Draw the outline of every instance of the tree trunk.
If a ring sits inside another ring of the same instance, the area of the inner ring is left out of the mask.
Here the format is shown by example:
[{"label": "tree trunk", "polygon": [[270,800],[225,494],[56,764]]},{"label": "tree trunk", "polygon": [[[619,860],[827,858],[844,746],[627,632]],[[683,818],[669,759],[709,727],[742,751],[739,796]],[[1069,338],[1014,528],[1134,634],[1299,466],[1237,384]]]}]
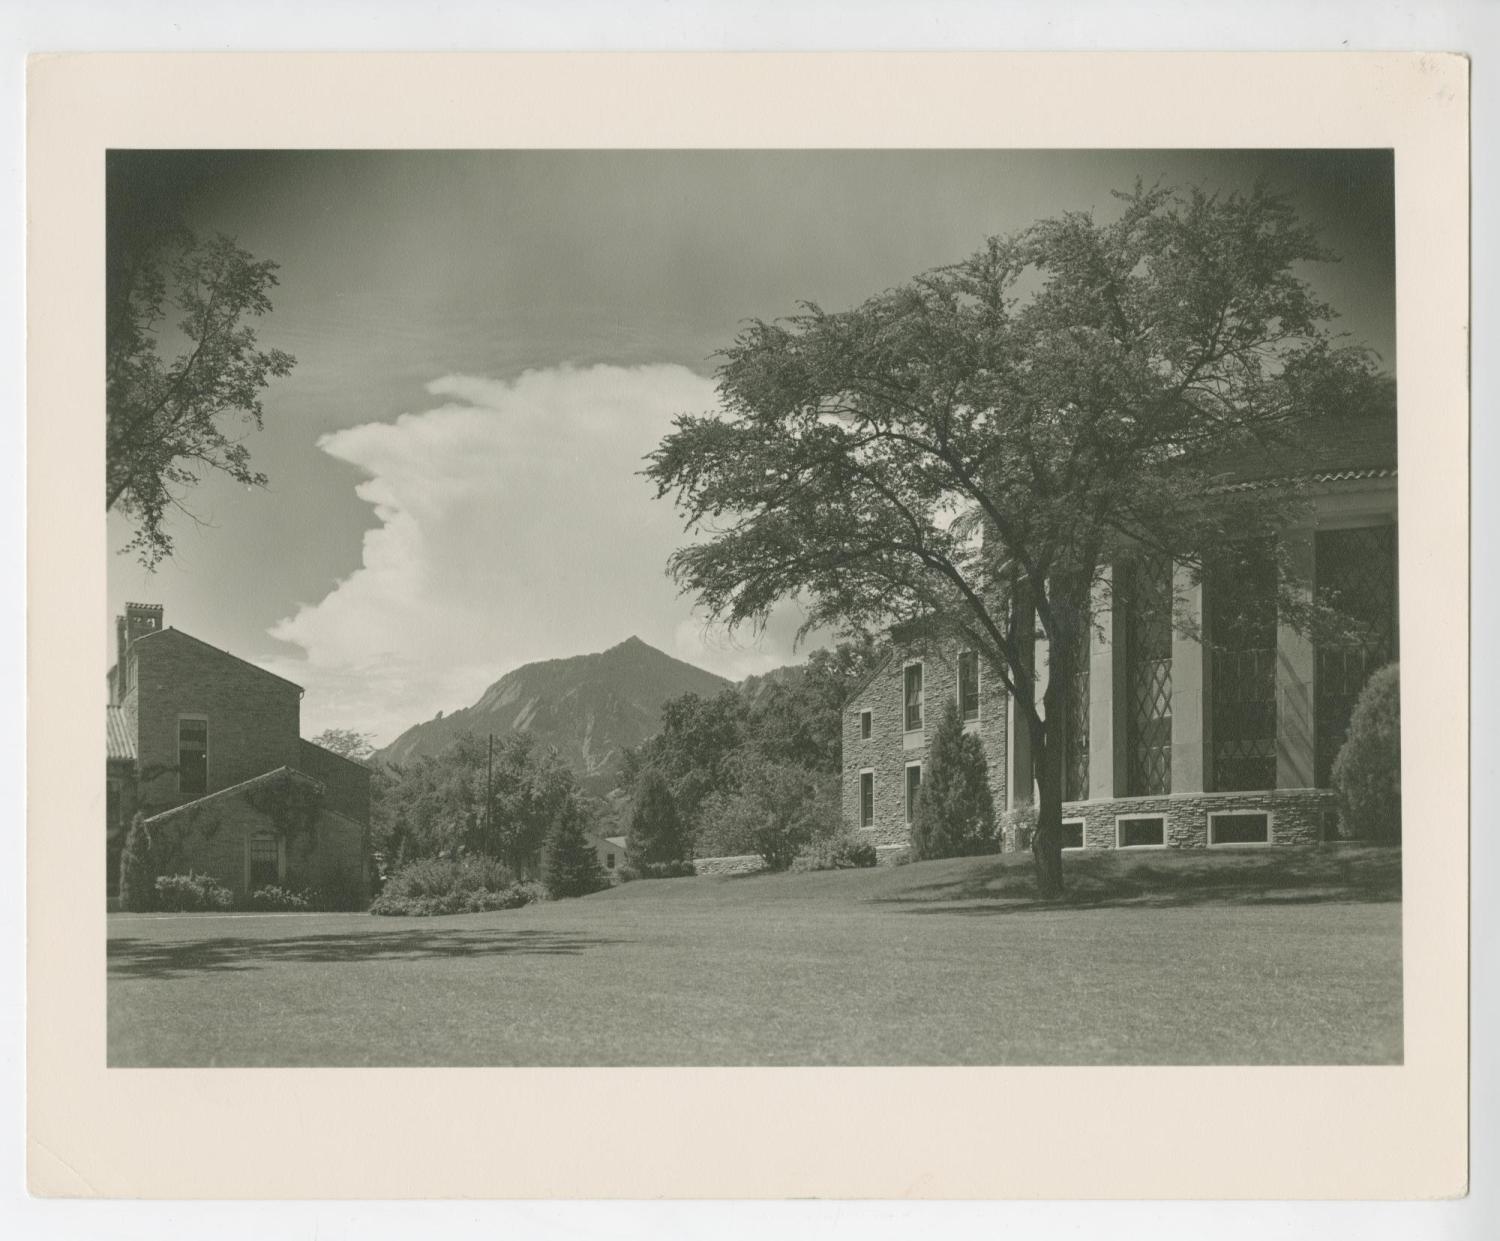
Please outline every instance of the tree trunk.
[{"label": "tree trunk", "polygon": [[1062,824],[1064,731],[1062,727],[1066,681],[1069,671],[1064,660],[1053,660],[1044,697],[1045,722],[1033,721],[1033,763],[1036,777],[1038,818],[1032,846],[1039,892],[1043,899],[1052,900],[1060,898],[1063,892],[1062,849]]}]

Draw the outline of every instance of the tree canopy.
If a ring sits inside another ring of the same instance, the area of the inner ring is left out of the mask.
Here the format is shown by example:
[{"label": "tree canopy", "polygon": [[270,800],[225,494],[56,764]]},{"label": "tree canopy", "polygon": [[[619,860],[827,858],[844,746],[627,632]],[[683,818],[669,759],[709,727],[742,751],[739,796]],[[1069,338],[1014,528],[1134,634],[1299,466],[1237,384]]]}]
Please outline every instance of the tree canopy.
[{"label": "tree canopy", "polygon": [[135,534],[128,546],[150,568],[172,553],[173,540],[164,523],[173,508],[186,512],[182,497],[205,471],[220,471],[246,486],[264,486],[267,479],[251,467],[249,450],[234,431],[234,422],[261,428],[261,393],[272,379],[290,374],[295,358],[280,349],[262,350],[246,319],[268,313],[277,264],[255,258],[222,234],[201,241],[185,226],[112,210],[106,274],[106,509],[117,509],[135,522]]},{"label": "tree canopy", "polygon": [[[1372,355],[1331,332],[1332,311],[1300,275],[1306,265],[1332,258],[1286,200],[1264,188],[1225,196],[1136,185],[1110,220],[1072,212],[989,242],[975,254],[837,313],[809,304],[785,321],[751,321],[724,355],[717,375],[721,412],[680,416],[646,468],[660,495],[673,497],[699,539],[675,552],[669,568],[715,618],[734,625],[763,623],[778,601],[801,596],[809,626],[888,630],[899,640],[954,637],[975,650],[1012,695],[1031,734],[1041,801],[1036,853],[1044,891],[1061,886],[1061,745],[1046,723],[1062,719],[1062,692],[1090,626],[1093,592],[1112,589],[1107,565],[1145,551],[1198,570],[1210,549],[1235,539],[1271,535],[1297,511],[1289,490],[1234,486],[1248,460],[1263,474],[1296,476],[1300,433],[1310,420],[1388,412],[1394,389]],[[1048,702],[1039,700],[1032,666],[1037,636],[1049,640]]]}]

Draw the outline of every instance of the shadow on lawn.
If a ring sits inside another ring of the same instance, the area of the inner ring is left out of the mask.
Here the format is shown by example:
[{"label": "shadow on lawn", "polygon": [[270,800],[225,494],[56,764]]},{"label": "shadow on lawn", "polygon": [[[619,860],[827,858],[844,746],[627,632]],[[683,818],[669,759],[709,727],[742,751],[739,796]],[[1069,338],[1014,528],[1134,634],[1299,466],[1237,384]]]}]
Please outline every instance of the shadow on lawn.
[{"label": "shadow on lawn", "polygon": [[1064,861],[1066,891],[1061,901],[1045,902],[1036,898],[1034,873],[1029,865],[997,858],[991,865],[968,869],[956,878],[909,889],[880,903],[906,905],[910,913],[980,915],[1015,914],[1047,909],[1080,908],[1298,905],[1332,903],[1381,903],[1401,900],[1401,855],[1399,849],[1364,849],[1357,851],[1311,849],[1272,853],[1246,853],[1240,857],[1168,854],[1158,861],[1107,855]]},{"label": "shadow on lawn", "polygon": [[202,972],[252,970],[282,963],[336,963],[471,958],[508,955],[574,956],[590,948],[624,941],[540,930],[494,931],[464,928],[435,928],[356,934],[328,934],[286,938],[224,937],[193,941],[167,942],[128,937],[111,938],[107,944],[108,972],[114,977],[164,979]]}]

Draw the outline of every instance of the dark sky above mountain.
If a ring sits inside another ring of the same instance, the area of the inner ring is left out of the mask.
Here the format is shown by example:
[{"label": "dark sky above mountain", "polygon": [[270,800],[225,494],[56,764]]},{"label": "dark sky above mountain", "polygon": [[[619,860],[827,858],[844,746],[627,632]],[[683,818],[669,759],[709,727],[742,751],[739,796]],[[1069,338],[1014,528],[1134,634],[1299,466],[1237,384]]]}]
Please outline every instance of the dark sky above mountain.
[{"label": "dark sky above mountain", "polygon": [[[266,394],[266,430],[247,441],[273,485],[263,493],[208,479],[191,498],[203,525],[177,524],[178,558],[150,576],[122,556],[111,559],[110,614],[131,598],[165,603],[168,621],[305,685],[304,725],[367,728],[388,742],[404,724],[470,702],[505,671],[528,662],[606,648],[633,633],[669,653],[735,678],[789,662],[797,612],[778,616],[760,643],[709,634],[661,569],[682,536],[677,516],[634,473],[678,413],[711,409],[713,357],[747,317],[787,315],[801,298],[840,308],[977,248],[986,237],[1064,210],[1114,211],[1110,191],[1143,179],[1232,190],[1261,176],[1290,193],[1345,259],[1308,275],[1344,314],[1343,327],[1394,361],[1392,162],[1385,152],[1022,152],[988,151],[738,152],[131,152],[112,157],[112,192],[232,235],[251,252],[282,264],[274,311],[257,324],[263,341],[295,353],[299,366]],[[110,519],[112,546],[126,542],[124,523]]]}]

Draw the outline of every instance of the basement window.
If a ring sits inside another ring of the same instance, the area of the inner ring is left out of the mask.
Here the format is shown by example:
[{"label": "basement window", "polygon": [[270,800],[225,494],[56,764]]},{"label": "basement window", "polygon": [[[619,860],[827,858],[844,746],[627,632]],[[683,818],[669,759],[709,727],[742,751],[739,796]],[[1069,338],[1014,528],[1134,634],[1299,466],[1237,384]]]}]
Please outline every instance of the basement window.
[{"label": "basement window", "polygon": [[1219,811],[1208,813],[1208,845],[1213,846],[1242,845],[1265,845],[1271,842],[1270,815],[1266,812]]},{"label": "basement window", "polygon": [[1117,848],[1131,848],[1165,847],[1165,818],[1160,815],[1117,816]]},{"label": "basement window", "polygon": [[1061,824],[1062,848],[1066,850],[1082,850],[1085,846],[1085,840],[1084,835],[1085,823],[1084,819],[1064,819]]}]

